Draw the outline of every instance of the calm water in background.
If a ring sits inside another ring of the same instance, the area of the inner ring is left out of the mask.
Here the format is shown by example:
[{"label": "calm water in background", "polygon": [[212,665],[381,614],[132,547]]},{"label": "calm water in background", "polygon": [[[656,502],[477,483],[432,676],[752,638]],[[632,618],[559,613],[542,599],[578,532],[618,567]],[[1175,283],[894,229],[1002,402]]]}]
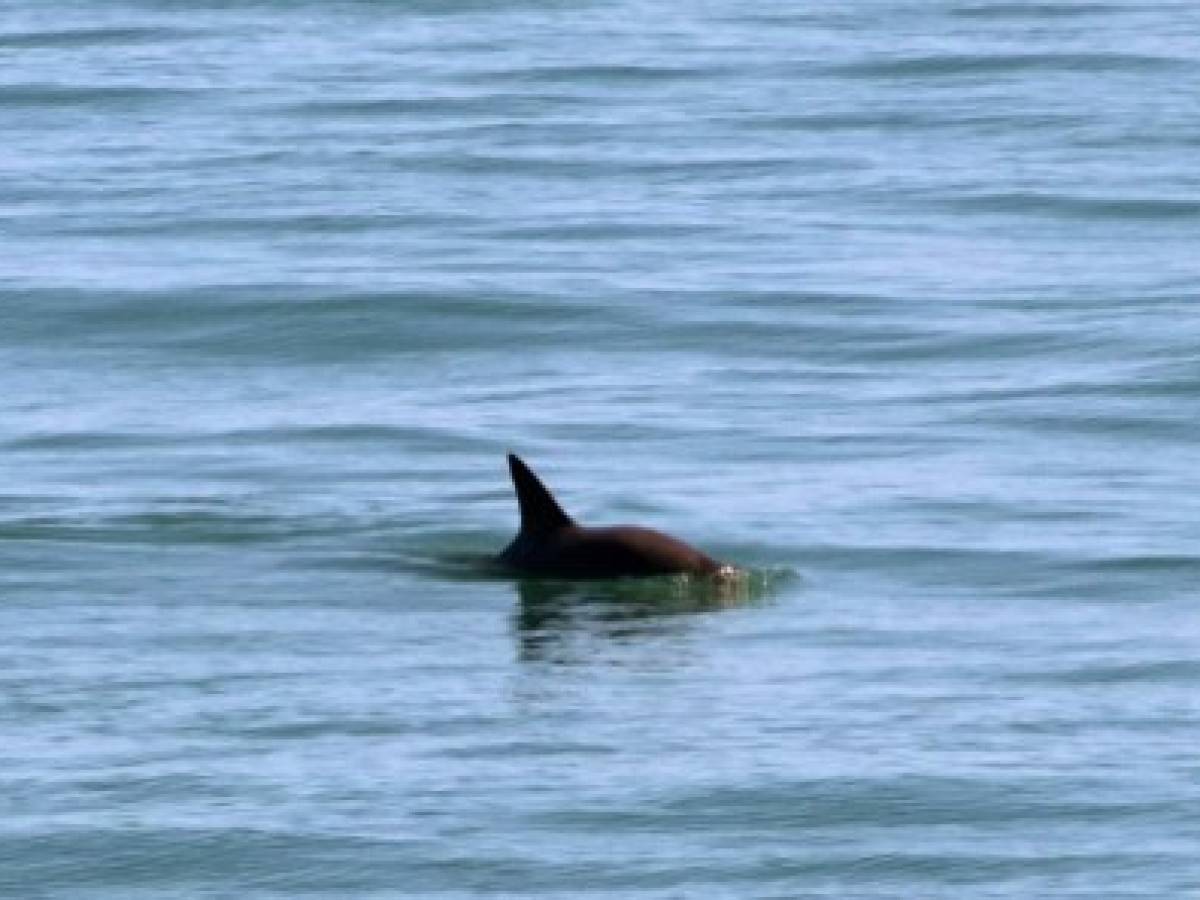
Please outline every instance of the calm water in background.
[{"label": "calm water in background", "polygon": [[[572,897],[662,898],[1179,898],[1200,892],[1199,464],[1200,13],[1194,3],[877,1],[756,6],[722,2],[28,2],[0,1],[0,852],[0,894],[16,898]],[[736,590],[667,579],[615,586],[521,582],[482,573],[475,560],[505,544],[516,521],[502,453],[521,451],[582,520],[663,526],[750,570]]]}]

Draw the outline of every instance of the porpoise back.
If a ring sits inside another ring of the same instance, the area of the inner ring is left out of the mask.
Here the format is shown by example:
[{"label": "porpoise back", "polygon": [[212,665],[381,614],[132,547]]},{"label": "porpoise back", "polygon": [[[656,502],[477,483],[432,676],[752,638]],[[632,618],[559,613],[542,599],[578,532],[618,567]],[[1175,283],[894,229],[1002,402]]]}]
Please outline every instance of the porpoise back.
[{"label": "porpoise back", "polygon": [[730,569],[698,550],[675,538],[654,530],[637,526],[587,527],[579,525],[570,517],[532,471],[516,455],[508,454],[508,463],[520,510],[521,522],[517,536],[499,556],[499,561],[510,568],[531,574],[569,578],[601,578],[674,574],[680,573],[714,575]]}]

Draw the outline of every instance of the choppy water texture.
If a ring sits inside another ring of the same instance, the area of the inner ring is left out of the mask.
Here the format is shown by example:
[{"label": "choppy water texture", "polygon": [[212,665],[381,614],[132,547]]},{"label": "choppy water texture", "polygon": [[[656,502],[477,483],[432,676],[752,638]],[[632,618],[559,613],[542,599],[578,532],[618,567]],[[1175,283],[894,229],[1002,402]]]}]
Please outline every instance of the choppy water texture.
[{"label": "choppy water texture", "polygon": [[[1194,2],[610,2],[433,0],[209,3],[0,1],[0,736],[0,894],[17,898],[584,897],[648,898],[1181,898],[1200,895],[1199,425],[1200,13]],[[736,590],[672,579],[615,585],[514,581],[476,566],[509,539],[516,520],[502,453],[520,451],[583,521],[657,525],[750,569]]]}]

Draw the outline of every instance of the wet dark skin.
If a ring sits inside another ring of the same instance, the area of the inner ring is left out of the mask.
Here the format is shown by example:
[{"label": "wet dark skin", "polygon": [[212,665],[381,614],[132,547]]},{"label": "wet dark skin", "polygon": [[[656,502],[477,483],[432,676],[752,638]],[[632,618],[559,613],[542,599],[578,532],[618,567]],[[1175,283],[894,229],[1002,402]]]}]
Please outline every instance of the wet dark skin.
[{"label": "wet dark skin", "polygon": [[604,578],[674,574],[718,575],[733,570],[676,538],[654,530],[637,526],[585,527],[574,522],[530,469],[516,455],[508,454],[508,462],[521,513],[521,527],[517,536],[498,558],[501,563],[522,573],[567,578]]}]

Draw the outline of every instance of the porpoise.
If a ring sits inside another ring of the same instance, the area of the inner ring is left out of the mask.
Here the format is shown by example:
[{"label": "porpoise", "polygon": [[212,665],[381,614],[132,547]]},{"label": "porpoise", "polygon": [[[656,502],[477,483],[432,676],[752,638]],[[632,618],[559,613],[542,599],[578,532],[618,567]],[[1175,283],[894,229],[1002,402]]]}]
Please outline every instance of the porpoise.
[{"label": "porpoise", "polygon": [[726,575],[735,571],[676,538],[651,529],[635,526],[587,527],[579,525],[565,513],[554,497],[522,460],[510,453],[507,458],[520,512],[520,531],[498,558],[499,562],[512,569],[529,574],[570,578],[606,578],[624,576],[645,576],[684,573],[707,575]]}]

